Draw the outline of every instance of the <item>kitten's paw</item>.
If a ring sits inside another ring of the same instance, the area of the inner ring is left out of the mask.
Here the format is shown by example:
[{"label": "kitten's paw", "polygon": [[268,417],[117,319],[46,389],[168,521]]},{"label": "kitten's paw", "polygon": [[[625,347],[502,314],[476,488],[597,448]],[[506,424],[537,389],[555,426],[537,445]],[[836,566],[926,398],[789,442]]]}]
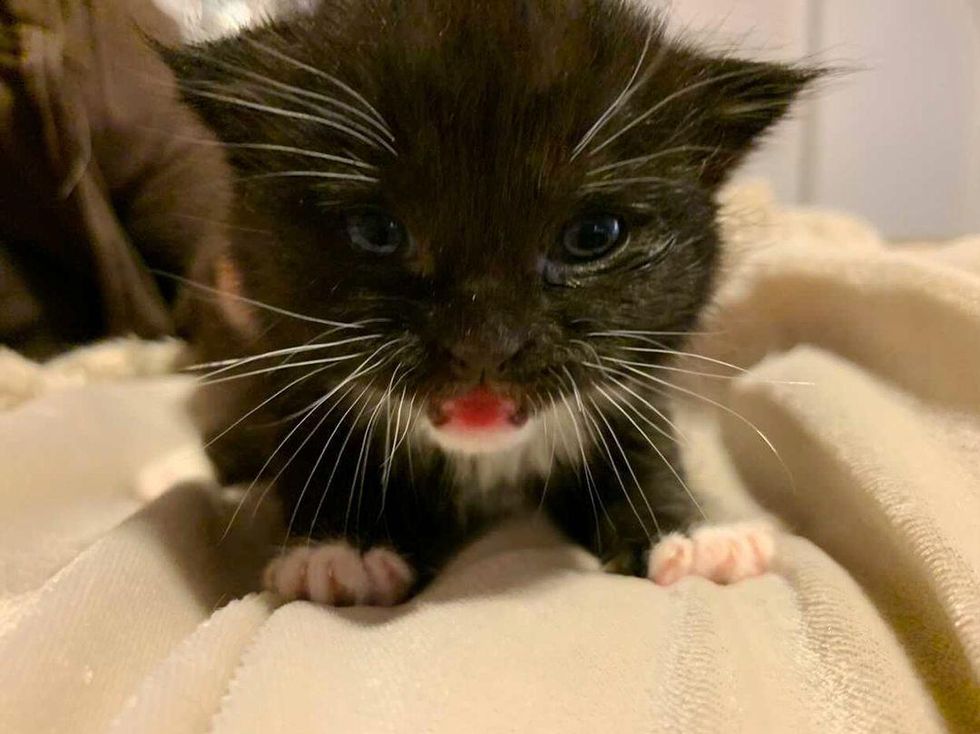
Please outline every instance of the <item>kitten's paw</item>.
[{"label": "kitten's paw", "polygon": [[292,548],[285,554],[270,561],[265,570],[263,578],[264,586],[287,600],[304,599],[333,606],[369,605],[378,606],[392,606],[406,599],[416,579],[415,570],[394,550],[378,547],[362,553],[342,540],[313,546],[299,546]]},{"label": "kitten's paw", "polygon": [[665,537],[651,549],[648,565],[648,578],[660,585],[670,585],[687,576],[700,576],[721,584],[729,584],[766,573],[769,569],[775,552],[774,530],[765,523],[739,523],[727,525],[708,525],[697,529],[689,537],[675,532]]}]

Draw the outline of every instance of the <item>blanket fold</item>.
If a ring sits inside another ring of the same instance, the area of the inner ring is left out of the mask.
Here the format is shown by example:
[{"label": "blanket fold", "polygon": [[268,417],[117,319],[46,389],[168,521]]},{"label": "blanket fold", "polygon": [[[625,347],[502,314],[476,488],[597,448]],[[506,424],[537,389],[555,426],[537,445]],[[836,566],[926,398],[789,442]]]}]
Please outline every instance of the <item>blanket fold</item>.
[{"label": "blanket fold", "polygon": [[[907,250],[887,247],[866,226],[834,214],[780,210],[759,190],[742,188],[724,204],[729,260],[723,285],[692,353],[733,364],[714,377],[673,372],[688,474],[710,520],[723,520],[770,512],[784,524],[774,573],[728,588],[691,578],[667,589],[601,572],[595,559],[531,520],[503,528],[470,548],[421,596],[400,608],[331,610],[300,602],[279,606],[267,595],[253,594],[262,557],[277,549],[283,533],[262,508],[243,510],[226,535],[235,498],[204,487],[179,488],[144,505],[134,492],[135,479],[157,458],[201,450],[182,408],[191,383],[175,377],[80,385],[82,375],[120,377],[104,350],[36,368],[30,394],[0,401],[13,407],[0,415],[0,511],[6,522],[0,553],[0,732],[231,733],[310,732],[559,732],[980,732],[980,239]],[[708,362],[693,356],[678,368],[704,373]],[[0,359],[0,399],[11,388]],[[145,374],[147,360],[134,359],[134,372]]]}]

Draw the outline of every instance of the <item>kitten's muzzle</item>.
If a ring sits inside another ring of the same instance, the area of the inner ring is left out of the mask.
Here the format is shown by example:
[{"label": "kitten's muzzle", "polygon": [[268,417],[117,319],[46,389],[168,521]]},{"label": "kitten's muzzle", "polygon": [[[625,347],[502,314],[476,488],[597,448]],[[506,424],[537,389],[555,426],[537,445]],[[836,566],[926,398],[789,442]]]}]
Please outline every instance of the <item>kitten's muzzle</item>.
[{"label": "kitten's muzzle", "polygon": [[492,341],[473,338],[453,342],[444,346],[449,362],[449,368],[454,377],[461,381],[482,381],[499,379],[516,360],[529,346],[529,342],[515,337],[493,339]]}]

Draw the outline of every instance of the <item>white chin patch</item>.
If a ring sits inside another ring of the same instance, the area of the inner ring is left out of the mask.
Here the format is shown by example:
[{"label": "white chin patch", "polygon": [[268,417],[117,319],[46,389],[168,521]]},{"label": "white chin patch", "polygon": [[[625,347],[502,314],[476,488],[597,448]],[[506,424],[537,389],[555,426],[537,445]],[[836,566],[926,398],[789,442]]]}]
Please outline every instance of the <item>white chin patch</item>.
[{"label": "white chin patch", "polygon": [[550,477],[555,462],[574,463],[578,457],[565,447],[578,446],[571,426],[564,418],[565,412],[550,408],[531,416],[523,426],[492,430],[467,432],[437,429],[424,414],[416,425],[418,430],[417,438],[427,447],[440,451],[448,457],[454,482],[461,495],[462,507],[468,503],[476,503],[491,510],[517,510],[524,506],[526,499],[524,489],[528,479]]},{"label": "white chin patch", "polygon": [[435,426],[428,418],[423,416],[422,421],[424,433],[441,450],[449,454],[458,454],[468,456],[481,456],[508,451],[527,443],[536,433],[536,418],[531,418],[520,427],[509,426],[495,429],[467,431],[459,430],[444,430]]}]

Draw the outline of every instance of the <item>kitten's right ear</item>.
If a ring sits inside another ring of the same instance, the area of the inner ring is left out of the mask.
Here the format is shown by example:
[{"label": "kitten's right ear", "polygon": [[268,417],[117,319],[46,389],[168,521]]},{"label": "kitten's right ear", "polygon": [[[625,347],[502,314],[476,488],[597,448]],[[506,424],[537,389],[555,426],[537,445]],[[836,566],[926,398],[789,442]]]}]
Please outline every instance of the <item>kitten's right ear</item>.
[{"label": "kitten's right ear", "polygon": [[703,113],[691,124],[689,133],[695,144],[715,150],[702,164],[701,177],[706,184],[713,187],[720,185],[755,146],[766,132],[786,115],[802,92],[828,73],[825,69],[726,58],[702,60],[692,66],[697,73],[687,83],[690,89],[699,88],[698,103]]}]

